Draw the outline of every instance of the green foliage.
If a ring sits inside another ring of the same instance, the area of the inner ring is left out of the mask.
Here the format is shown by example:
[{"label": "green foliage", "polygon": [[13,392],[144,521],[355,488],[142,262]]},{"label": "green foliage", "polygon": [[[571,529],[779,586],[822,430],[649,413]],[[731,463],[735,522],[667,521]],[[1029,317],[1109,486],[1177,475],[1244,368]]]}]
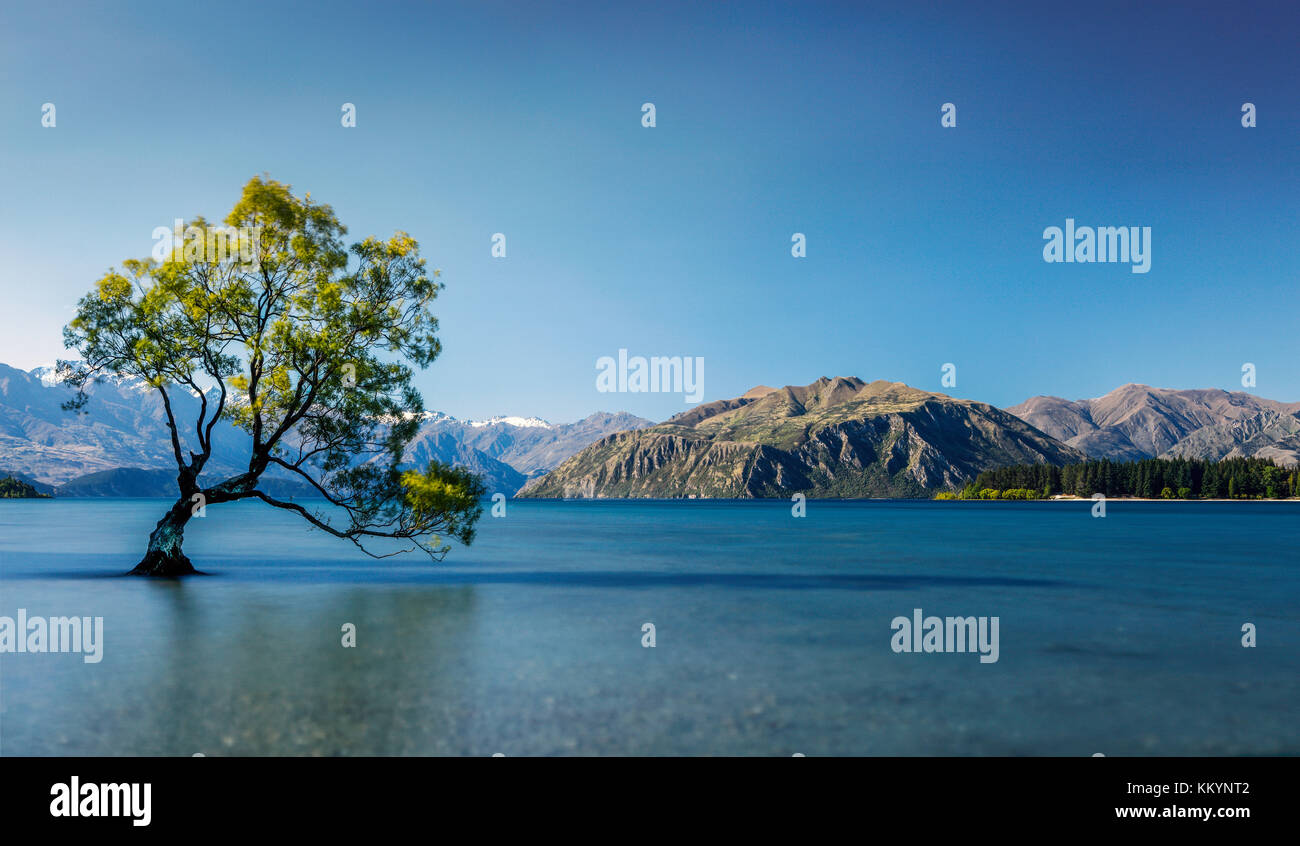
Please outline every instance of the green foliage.
[{"label": "green foliage", "polygon": [[402,480],[406,505],[417,520],[440,520],[444,522],[443,531],[467,546],[473,540],[476,522],[482,511],[482,501],[487,489],[479,476],[463,468],[452,467],[431,461],[423,472],[412,470],[403,473]]},{"label": "green foliage", "polygon": [[950,491],[942,492],[935,495],[934,499],[939,500],[975,499],[990,500],[1032,500],[1043,498],[1043,494],[1041,490],[1026,488],[1012,488],[1004,489],[986,488],[978,489],[973,485],[969,485],[959,492]]},{"label": "green foliage", "polygon": [[1133,497],[1175,499],[1258,498],[1283,498],[1300,496],[1300,468],[1286,468],[1262,458],[1234,458],[1218,462],[1180,458],[1176,459],[1149,459],[1132,462],[1091,461],[1060,467],[1039,464],[1015,466],[986,471],[960,492],[960,499],[1022,498],[1021,490],[1029,489],[1035,498],[1063,494],[1087,498],[1098,492],[1110,497]]},{"label": "green foliage", "polygon": [[[315,526],[361,546],[369,538],[400,538],[435,556],[446,551],[439,538],[444,534],[469,542],[479,512],[465,498],[480,489],[465,473],[434,466],[421,473],[401,471],[403,452],[419,427],[423,406],[408,364],[426,368],[439,355],[438,322],[428,308],[442,288],[409,235],[399,231],[387,240],[370,237],[344,248],[345,229],[329,206],[294,196],[288,186],[268,179],[250,179],[222,228],[199,218],[191,222],[199,243],[231,228],[257,233],[247,257],[226,257],[180,244],[161,262],[151,258],[123,262],[122,271],[111,269],[81,301],[65,333],[65,345],[78,349],[84,364],[59,363],[64,377],[79,393],[67,406],[78,410],[87,402],[86,384],[109,373],[139,376],[161,393],[177,466],[180,499],[202,493],[208,505],[251,497],[300,514]],[[232,422],[251,436],[248,472],[210,484],[200,477],[212,450],[212,431],[219,420]],[[258,479],[271,467],[304,478],[322,498],[348,514],[346,524],[257,490]],[[173,418],[171,395],[181,390],[200,398],[201,412],[193,424]]]},{"label": "green foliage", "polygon": [[0,498],[49,498],[48,495],[39,493],[33,486],[12,476],[0,478]]}]

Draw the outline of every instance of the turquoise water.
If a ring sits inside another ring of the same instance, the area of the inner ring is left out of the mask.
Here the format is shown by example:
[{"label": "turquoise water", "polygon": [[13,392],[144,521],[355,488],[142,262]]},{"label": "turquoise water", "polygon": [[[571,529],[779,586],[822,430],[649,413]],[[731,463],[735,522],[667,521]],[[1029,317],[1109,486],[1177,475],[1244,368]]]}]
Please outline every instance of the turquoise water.
[{"label": "turquoise water", "polygon": [[[483,517],[478,541],[435,566],[411,556],[376,562],[282,512],[255,503],[214,507],[188,529],[186,551],[211,576],[172,582],[116,577],[135,563],[165,503],[147,500],[0,501],[0,615],[103,616],[105,649],[98,665],[69,654],[0,654],[0,753],[7,755],[657,755],[1181,755],[1300,754],[1300,503],[1109,503],[1105,519],[1091,518],[1091,503],[810,502],[801,520],[782,502],[510,502],[506,518]],[[975,653],[894,653],[890,621],[919,607],[927,615],[999,617],[999,661],[982,664]],[[1243,649],[1241,626],[1256,625],[1259,646]],[[356,625],[357,647],[340,646],[345,623]],[[656,626],[656,647],[642,647],[642,624]]]}]

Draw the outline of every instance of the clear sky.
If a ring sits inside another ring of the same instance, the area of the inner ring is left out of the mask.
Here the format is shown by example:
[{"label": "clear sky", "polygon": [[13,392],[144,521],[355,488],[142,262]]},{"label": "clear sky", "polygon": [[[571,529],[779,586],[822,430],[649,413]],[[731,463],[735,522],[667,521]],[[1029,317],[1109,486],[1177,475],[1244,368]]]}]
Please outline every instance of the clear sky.
[{"label": "clear sky", "polygon": [[[1007,406],[1035,394],[1094,397],[1125,383],[1239,389],[1242,363],[1256,364],[1258,395],[1300,401],[1300,56],[1296,2],[880,3],[371,3],[69,4],[46,2],[4,11],[0,25],[0,361],[27,369],[63,356],[60,332],[77,298],[109,267],[150,253],[152,230],[182,216],[225,217],[247,178],[263,172],[333,206],[354,237],[409,230],[448,286],[437,306],[446,353],[418,379],[428,406],[463,418],[512,413],[569,422],[596,410],[627,410],[659,420],[688,407],[680,394],[597,394],[596,359],[618,354],[703,356],[705,401],[836,374],[887,379]],[[1124,264],[1046,264],[1042,231],[1069,218],[1081,225],[1152,227],[1151,271],[1136,275]],[[942,364],[957,365],[957,387],[941,388]],[[939,125],[944,102],[957,105],[957,127]],[[1242,103],[1255,103],[1258,126],[1241,127]],[[357,127],[341,127],[342,103],[356,104]],[[55,103],[57,126],[41,127],[42,103]],[[491,257],[491,236],[506,234],[506,258]],[[806,234],[807,257],[791,257],[794,232]],[[656,127],[641,126],[644,102],[655,103]]]}]

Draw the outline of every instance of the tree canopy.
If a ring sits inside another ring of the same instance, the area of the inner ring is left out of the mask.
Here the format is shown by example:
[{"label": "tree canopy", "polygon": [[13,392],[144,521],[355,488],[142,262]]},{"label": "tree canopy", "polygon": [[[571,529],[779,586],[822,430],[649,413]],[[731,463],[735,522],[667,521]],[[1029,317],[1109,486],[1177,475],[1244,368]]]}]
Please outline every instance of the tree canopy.
[{"label": "tree canopy", "polygon": [[[394,537],[439,559],[447,552],[444,536],[471,543],[484,489],[476,475],[434,462],[419,470],[403,467],[403,451],[420,426],[424,404],[412,381],[411,364],[424,369],[439,356],[438,321],[429,309],[442,287],[437,270],[428,271],[415,240],[403,231],[385,240],[370,236],[345,248],[346,230],[329,206],[292,194],[290,186],[255,176],[221,226],[197,217],[160,259],[130,259],[105,274],[78,305],[76,316],[64,330],[66,346],[79,350],[81,362],[60,362],[63,378],[78,391],[66,407],[79,411],[89,398],[85,387],[106,373],[138,376],[160,393],[178,473],[177,520],[184,524],[181,508],[253,498],[296,513],[315,526],[378,556],[366,541]],[[214,481],[201,475],[212,454],[214,429],[232,423],[249,434],[248,470]],[[258,489],[258,480],[270,469],[301,479],[333,508],[310,509],[298,502],[275,498]],[[197,420],[177,420],[171,400],[179,390],[199,398]],[[238,238],[243,254],[217,248],[229,237]]]}]

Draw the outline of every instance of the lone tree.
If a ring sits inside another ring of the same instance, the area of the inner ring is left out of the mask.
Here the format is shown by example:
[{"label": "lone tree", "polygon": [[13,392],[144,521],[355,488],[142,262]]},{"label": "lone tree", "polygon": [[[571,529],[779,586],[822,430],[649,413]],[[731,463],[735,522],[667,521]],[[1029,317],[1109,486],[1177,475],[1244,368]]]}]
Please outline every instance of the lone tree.
[{"label": "lone tree", "polygon": [[[448,552],[443,536],[471,543],[485,486],[473,473],[432,462],[423,470],[402,469],[403,451],[418,429],[424,405],[406,361],[424,369],[440,354],[436,319],[427,309],[443,286],[428,274],[414,239],[400,231],[387,241],[370,237],[346,249],[340,239],[347,232],[329,206],[294,196],[287,185],[254,177],[221,227],[197,218],[180,239],[155,251],[155,258],[124,261],[122,273],[111,269],[79,303],[76,316],[64,330],[65,346],[79,350],[81,362],[59,362],[64,380],[78,391],[64,407],[80,411],[88,401],[87,386],[111,373],[139,377],[160,393],[177,469],[178,498],[150,535],[147,552],[131,574],[173,576],[197,572],[181,550],[185,525],[200,508],[250,498],[298,514],[316,528],[350,541],[375,558],[419,549],[438,561]],[[217,427],[233,424],[249,435],[247,470],[215,480],[203,477]],[[316,510],[269,495],[257,486],[272,467],[278,475],[300,478],[326,503]],[[198,399],[197,420],[176,420],[173,400],[182,391]],[[370,548],[383,538],[404,542],[379,553]],[[221,248],[236,236],[242,256]]]}]

